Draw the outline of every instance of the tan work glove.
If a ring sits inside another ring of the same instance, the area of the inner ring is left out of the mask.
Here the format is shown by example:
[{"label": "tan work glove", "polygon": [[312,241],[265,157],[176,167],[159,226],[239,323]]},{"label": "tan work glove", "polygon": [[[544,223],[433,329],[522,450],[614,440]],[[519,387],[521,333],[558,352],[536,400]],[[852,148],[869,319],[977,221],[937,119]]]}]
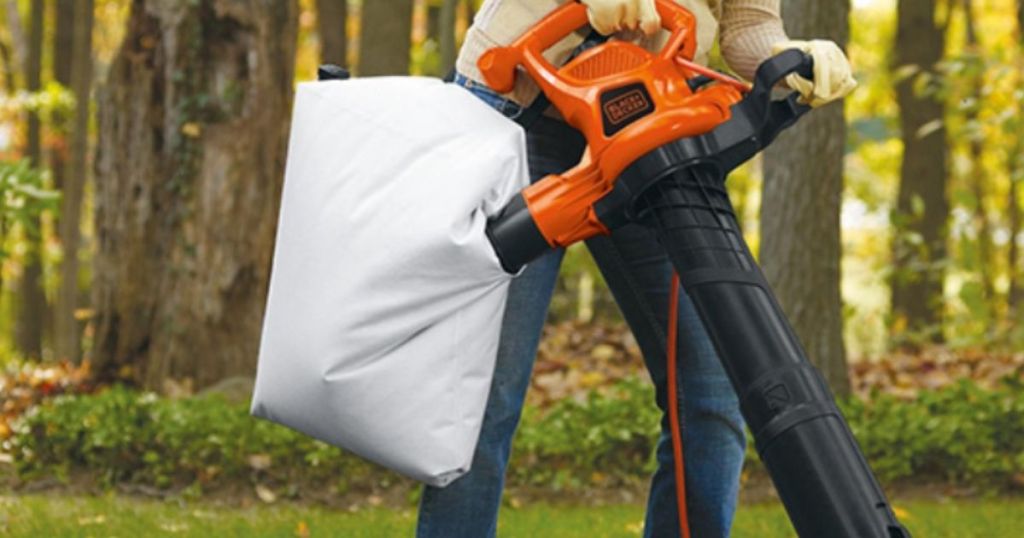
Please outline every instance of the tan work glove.
[{"label": "tan work glove", "polygon": [[580,0],[588,7],[587,11],[591,26],[602,35],[609,35],[620,31],[633,30],[639,30],[648,35],[654,34],[660,27],[660,17],[657,12],[654,0]]},{"label": "tan work glove", "polygon": [[814,80],[810,81],[794,73],[785,79],[788,86],[802,95],[803,102],[818,107],[846,96],[858,85],[852,74],[852,68],[846,56],[837,44],[828,40],[812,40],[810,41],[786,41],[772,45],[773,55],[788,49],[798,49],[810,55],[814,62]]}]

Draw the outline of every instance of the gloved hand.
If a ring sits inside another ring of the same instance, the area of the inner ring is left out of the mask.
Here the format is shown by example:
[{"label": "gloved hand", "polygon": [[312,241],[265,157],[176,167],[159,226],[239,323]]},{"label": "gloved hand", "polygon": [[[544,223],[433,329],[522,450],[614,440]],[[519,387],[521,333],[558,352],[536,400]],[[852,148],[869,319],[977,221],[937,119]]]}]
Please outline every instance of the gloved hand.
[{"label": "gloved hand", "polygon": [[844,97],[858,85],[852,74],[852,68],[846,56],[836,43],[828,40],[812,40],[810,41],[787,41],[775,44],[772,49],[774,55],[788,49],[798,49],[810,55],[814,62],[814,80],[810,81],[794,73],[786,77],[786,82],[789,87],[801,94],[802,100],[814,108]]},{"label": "gloved hand", "polygon": [[588,17],[593,28],[603,35],[609,35],[616,32],[626,30],[640,30],[647,35],[653,35],[660,27],[660,17],[657,12],[654,0],[579,0],[588,7]]}]

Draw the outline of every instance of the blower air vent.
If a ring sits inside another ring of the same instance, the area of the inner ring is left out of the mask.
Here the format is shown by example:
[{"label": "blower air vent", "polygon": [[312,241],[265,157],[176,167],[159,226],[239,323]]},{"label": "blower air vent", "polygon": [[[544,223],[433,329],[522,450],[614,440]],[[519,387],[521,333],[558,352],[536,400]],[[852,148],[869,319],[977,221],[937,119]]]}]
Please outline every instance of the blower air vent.
[{"label": "blower air vent", "polygon": [[631,44],[621,43],[625,46],[614,46],[608,43],[599,53],[592,55],[584,55],[575,60],[564,68],[567,74],[579,80],[592,80],[634,69],[649,59],[649,53]]}]

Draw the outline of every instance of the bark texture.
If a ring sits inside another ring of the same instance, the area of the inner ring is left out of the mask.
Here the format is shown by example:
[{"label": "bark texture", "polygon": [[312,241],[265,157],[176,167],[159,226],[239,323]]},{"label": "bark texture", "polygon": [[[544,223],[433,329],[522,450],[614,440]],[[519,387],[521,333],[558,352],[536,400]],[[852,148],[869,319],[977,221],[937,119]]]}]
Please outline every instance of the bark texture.
[{"label": "bark texture", "polygon": [[[842,301],[840,291],[841,263],[840,217],[846,127],[842,103],[833,103],[808,114],[795,127],[784,133],[766,150],[764,158],[764,180],[761,213],[761,238],[760,259],[766,275],[811,359],[837,394],[847,394],[850,389],[843,339]],[[844,47],[849,38],[849,0],[788,0],[783,3],[783,16],[788,33],[795,38],[813,38],[830,39]]]},{"label": "bark texture", "polygon": [[[26,237],[27,248],[23,263],[23,270],[18,285],[18,305],[15,332],[18,351],[25,357],[38,358],[42,357],[42,336],[46,307],[46,303],[42,288],[41,239],[39,232],[39,221],[37,216],[33,230],[27,230]],[[31,4],[28,51],[25,67],[26,89],[30,92],[40,91],[41,82],[44,9],[44,0],[33,0]],[[42,166],[41,127],[41,119],[37,112],[29,111],[27,122],[27,141],[26,156],[31,164],[36,167]]]},{"label": "bark texture", "polygon": [[942,265],[947,255],[946,237],[950,205],[947,194],[948,148],[943,120],[944,104],[932,89],[939,83],[935,66],[943,57],[946,30],[935,22],[936,0],[899,0],[897,5],[898,21],[895,48],[895,68],[899,71],[916,69],[914,76],[905,76],[896,86],[904,151],[897,203],[893,217],[896,233],[893,243],[892,314],[895,341],[899,344],[907,342],[905,335],[934,342],[942,342],[942,324],[944,270]]},{"label": "bark texture", "polygon": [[318,29],[321,51],[320,59],[322,63],[330,63],[345,67],[347,63],[347,0],[316,0]]},{"label": "bark texture", "polygon": [[61,205],[61,216],[59,232],[63,251],[55,321],[55,348],[58,357],[77,361],[81,359],[80,327],[75,314],[79,307],[79,250],[81,242],[81,212],[83,193],[88,174],[87,154],[90,111],[90,94],[92,79],[92,33],[94,18],[94,0],[75,0],[73,4],[70,83],[76,102],[70,133],[69,161],[64,176]]},{"label": "bark texture", "polygon": [[410,64],[411,32],[413,0],[374,0],[362,2],[361,33],[359,48],[358,72],[360,76],[397,75],[408,75]]},{"label": "bark texture", "polygon": [[[56,9],[55,18],[55,28],[52,34],[53,63],[52,68],[54,81],[68,89],[71,85],[72,56],[73,52],[74,0],[57,0],[53,4]],[[50,166],[55,188],[66,194],[66,179],[68,162],[68,148],[67,139],[72,114],[57,110],[50,119]],[[63,303],[58,295],[52,314],[54,348],[58,359],[71,358],[62,342],[64,336],[58,325],[69,306]],[[63,210],[54,219],[55,226],[58,231],[58,238],[63,248],[65,244],[63,234]],[[61,270],[67,261],[62,260]]]},{"label": "bark texture", "polygon": [[125,39],[110,68],[106,84],[99,96],[96,208],[97,251],[93,299],[96,307],[95,364],[100,376],[128,378],[150,388],[159,388],[166,378],[191,378],[197,388],[230,376],[254,372],[280,193],[293,82],[298,10],[294,0],[199,0],[187,3],[167,0],[133,0]]}]

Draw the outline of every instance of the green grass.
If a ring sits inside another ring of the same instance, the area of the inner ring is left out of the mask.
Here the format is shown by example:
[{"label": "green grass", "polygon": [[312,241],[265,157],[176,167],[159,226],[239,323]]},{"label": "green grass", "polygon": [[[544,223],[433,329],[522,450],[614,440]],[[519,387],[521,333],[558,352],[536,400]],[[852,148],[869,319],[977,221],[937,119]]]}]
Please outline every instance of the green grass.
[{"label": "green grass", "polygon": [[[247,508],[226,508],[206,503],[179,503],[144,501],[114,496],[98,497],[38,496],[0,496],[0,535],[16,537],[158,537],[163,536],[238,537],[247,536],[290,537],[301,536],[374,537],[411,536],[416,513],[412,510],[367,509],[351,512],[284,504],[260,505]],[[1024,499],[941,502],[913,501],[897,505],[905,523],[917,538],[1015,537],[1024,529]],[[499,535],[505,537],[601,538],[639,536],[644,509],[638,506],[570,507],[536,504],[518,509],[505,509],[502,514]],[[767,538],[793,536],[782,508],[772,505],[743,506],[737,515],[734,536]]]}]

